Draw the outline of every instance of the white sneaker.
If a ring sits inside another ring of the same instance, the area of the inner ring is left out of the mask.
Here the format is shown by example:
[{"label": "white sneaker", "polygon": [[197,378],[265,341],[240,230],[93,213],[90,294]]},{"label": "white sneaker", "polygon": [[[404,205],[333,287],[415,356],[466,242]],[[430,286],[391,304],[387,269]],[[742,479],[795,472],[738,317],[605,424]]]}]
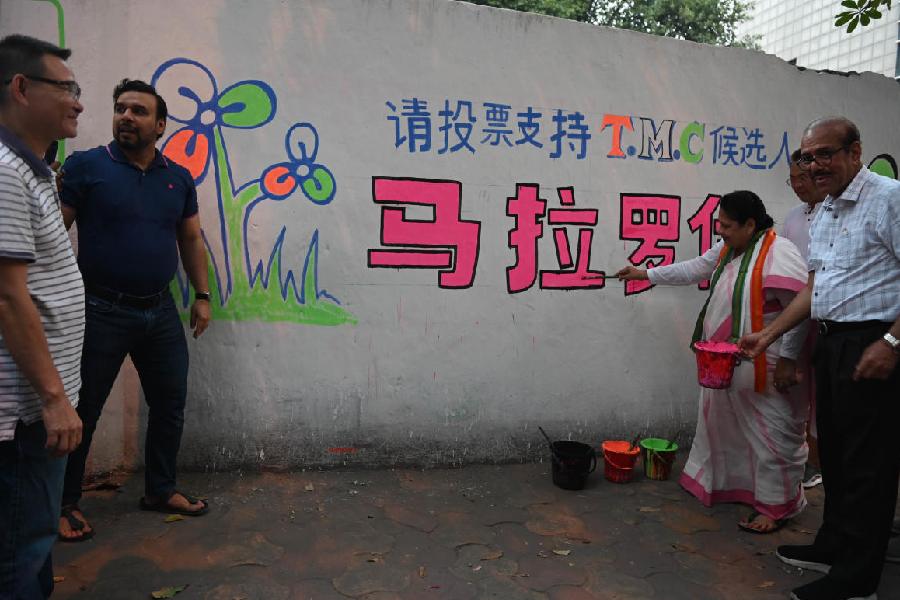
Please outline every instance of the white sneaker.
[{"label": "white sneaker", "polygon": [[826,574],[830,573],[832,558],[818,550],[812,545],[784,545],[777,547],[774,555],[783,562],[791,566],[803,569],[810,570]]},{"label": "white sneaker", "polygon": [[801,484],[803,488],[808,489],[815,487],[821,484],[823,480],[820,472],[808,462],[805,466],[804,473]]}]

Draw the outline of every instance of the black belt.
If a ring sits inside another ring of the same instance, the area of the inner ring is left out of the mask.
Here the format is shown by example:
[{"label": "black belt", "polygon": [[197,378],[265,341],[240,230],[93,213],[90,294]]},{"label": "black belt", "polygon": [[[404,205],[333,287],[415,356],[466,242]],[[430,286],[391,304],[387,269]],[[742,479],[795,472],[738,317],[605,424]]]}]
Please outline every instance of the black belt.
[{"label": "black belt", "polygon": [[123,293],[99,286],[90,285],[86,283],[85,288],[86,294],[93,296],[111,303],[141,309],[152,308],[160,304],[168,292],[166,289],[155,294],[147,296],[137,296]]},{"label": "black belt", "polygon": [[878,320],[873,320],[853,322],[841,322],[826,320],[818,320],[818,333],[824,336],[836,333],[872,329],[880,327],[889,327],[891,323]]}]

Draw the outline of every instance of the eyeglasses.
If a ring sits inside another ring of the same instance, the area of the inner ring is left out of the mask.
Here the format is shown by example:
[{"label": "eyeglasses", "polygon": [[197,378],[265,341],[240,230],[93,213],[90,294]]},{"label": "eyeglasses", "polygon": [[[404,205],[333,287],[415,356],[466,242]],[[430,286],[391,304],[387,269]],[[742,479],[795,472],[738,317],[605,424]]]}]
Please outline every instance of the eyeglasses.
[{"label": "eyeglasses", "polygon": [[821,166],[826,166],[830,164],[834,155],[844,150],[848,150],[850,146],[841,146],[841,147],[830,149],[820,149],[813,153],[802,154],[796,162],[799,168],[806,170],[810,168],[813,162]]},{"label": "eyeglasses", "polygon": [[[56,86],[63,89],[65,91],[75,100],[79,100],[82,91],[80,86],[75,80],[57,80],[33,75],[23,74],[24,77],[31,80]],[[12,78],[4,82],[4,85],[8,85],[12,82]]]}]

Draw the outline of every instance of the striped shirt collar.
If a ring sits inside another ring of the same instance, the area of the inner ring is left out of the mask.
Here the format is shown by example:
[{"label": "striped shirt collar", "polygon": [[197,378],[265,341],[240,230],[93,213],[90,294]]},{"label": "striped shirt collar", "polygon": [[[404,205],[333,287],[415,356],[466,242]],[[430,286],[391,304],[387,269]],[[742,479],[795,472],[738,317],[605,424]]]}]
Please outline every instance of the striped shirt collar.
[{"label": "striped shirt collar", "polygon": [[0,141],[26,162],[36,176],[48,178],[51,174],[51,171],[46,163],[40,158],[26,145],[24,141],[7,128],[0,124]]}]

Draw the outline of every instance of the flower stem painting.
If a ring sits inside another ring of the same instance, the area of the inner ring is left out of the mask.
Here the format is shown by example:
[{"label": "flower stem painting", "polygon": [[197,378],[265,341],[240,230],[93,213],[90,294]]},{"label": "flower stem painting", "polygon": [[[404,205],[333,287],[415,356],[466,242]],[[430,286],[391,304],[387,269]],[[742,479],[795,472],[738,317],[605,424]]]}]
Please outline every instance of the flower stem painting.
[{"label": "flower stem painting", "polygon": [[[344,308],[338,298],[320,287],[319,259],[320,233],[317,228],[311,233],[300,274],[285,266],[285,244],[289,234],[288,225],[283,225],[262,260],[251,257],[250,223],[255,209],[268,202],[307,202],[323,208],[334,200],[337,189],[335,177],[327,167],[318,161],[319,135],[313,123],[297,122],[283,135],[285,160],[261,168],[257,177],[236,185],[226,143],[226,135],[239,135],[237,131],[263,127],[271,122],[277,111],[277,97],[272,88],[263,81],[249,80],[240,81],[220,90],[212,72],[199,62],[185,58],[174,58],[156,68],[151,82],[167,99],[170,120],[181,126],[163,142],[162,153],[188,170],[201,193],[208,186],[214,189],[218,236],[203,235],[210,257],[210,280],[213,287],[213,318],[220,320],[288,322],[315,325],[356,324],[356,318]],[[189,304],[192,294],[186,278],[181,273],[172,284],[173,292],[183,308]]]}]

